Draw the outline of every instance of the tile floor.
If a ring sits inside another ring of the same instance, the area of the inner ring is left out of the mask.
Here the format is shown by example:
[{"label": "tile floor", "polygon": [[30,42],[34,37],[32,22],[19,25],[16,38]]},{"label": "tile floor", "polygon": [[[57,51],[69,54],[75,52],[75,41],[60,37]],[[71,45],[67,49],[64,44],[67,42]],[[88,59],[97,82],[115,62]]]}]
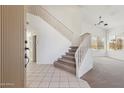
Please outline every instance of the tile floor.
[{"label": "tile floor", "polygon": [[26,77],[27,77],[26,86],[28,88],[90,88],[89,84],[86,81],[79,79],[76,78],[75,75],[69,73],[60,69],[56,68],[52,65],[47,65],[43,64],[45,65],[41,64],[43,65],[39,64],[32,63],[28,64],[27,68],[27,72]]}]

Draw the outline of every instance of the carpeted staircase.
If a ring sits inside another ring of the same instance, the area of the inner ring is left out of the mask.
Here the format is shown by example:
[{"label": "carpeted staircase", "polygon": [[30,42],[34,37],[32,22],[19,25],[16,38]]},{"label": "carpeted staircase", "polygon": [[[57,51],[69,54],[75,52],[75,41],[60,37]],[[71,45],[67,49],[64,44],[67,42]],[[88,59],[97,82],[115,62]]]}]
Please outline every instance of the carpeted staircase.
[{"label": "carpeted staircase", "polygon": [[75,53],[78,47],[76,46],[71,46],[65,56],[64,54],[61,59],[60,57],[55,63],[54,61],[54,66],[69,72],[75,74],[76,73],[76,69],[75,56],[74,58],[75,54]]}]

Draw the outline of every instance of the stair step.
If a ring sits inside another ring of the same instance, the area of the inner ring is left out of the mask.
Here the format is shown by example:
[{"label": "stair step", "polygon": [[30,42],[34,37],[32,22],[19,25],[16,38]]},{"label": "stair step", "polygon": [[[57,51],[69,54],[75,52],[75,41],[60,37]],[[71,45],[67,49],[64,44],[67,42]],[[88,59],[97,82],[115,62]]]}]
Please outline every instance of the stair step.
[{"label": "stair step", "polygon": [[69,52],[76,52],[77,49],[69,49]]},{"label": "stair step", "polygon": [[75,61],[75,57],[74,56],[64,55],[61,57],[69,60],[74,61]]},{"label": "stair step", "polygon": [[74,67],[63,64],[57,61],[55,63],[54,61],[54,66],[64,70],[74,74],[76,73],[76,68]]},{"label": "stair step", "polygon": [[66,51],[66,55],[63,55],[62,58],[59,58],[58,61],[54,62],[54,66],[58,68],[62,69],[71,73],[76,74],[76,69],[75,56],[74,58],[75,54],[76,50],[77,50],[78,46],[71,46],[68,51],[67,53]]},{"label": "stair step", "polygon": [[77,64],[73,61],[68,60],[63,58],[59,58],[61,59],[58,59],[58,61],[64,64],[75,67],[76,65]]},{"label": "stair step", "polygon": [[75,54],[75,52],[67,52],[66,55],[74,56]]},{"label": "stair step", "polygon": [[79,47],[77,46],[72,46],[69,48],[73,49],[77,49]]}]

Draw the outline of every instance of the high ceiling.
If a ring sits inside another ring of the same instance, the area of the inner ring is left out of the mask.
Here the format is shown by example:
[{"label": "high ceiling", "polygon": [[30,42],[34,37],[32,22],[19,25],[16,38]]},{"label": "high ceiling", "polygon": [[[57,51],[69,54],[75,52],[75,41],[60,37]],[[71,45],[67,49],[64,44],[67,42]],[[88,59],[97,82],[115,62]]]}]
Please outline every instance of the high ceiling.
[{"label": "high ceiling", "polygon": [[[78,32],[82,33],[82,29],[84,32],[85,30],[89,31],[89,30],[93,32],[94,31],[97,29],[101,31],[102,30],[106,30],[106,29],[110,31],[116,30],[117,31],[123,31],[124,29],[124,5],[111,5],[113,6],[109,5],[59,5],[55,6],[50,5],[45,6],[47,5],[43,6],[41,6],[45,9],[50,13],[56,18],[60,21],[70,29],[74,32]],[[99,16],[103,17],[102,18],[102,22],[103,21],[109,25],[106,26],[103,25],[97,26],[94,25],[99,22]]]},{"label": "high ceiling", "polygon": [[82,6],[84,5],[78,7],[82,8],[81,9],[82,15],[82,19],[83,17],[82,22],[84,19],[86,23],[87,22],[89,24],[93,25],[97,23],[99,19],[99,16],[102,16],[103,21],[104,21],[109,25],[105,27],[103,26],[100,27],[102,28],[106,28],[111,29],[124,26],[124,6],[106,6],[108,5],[104,6],[100,5],[102,6],[95,5],[97,6],[93,5],[95,6],[91,5],[93,6],[89,5],[91,6]]}]

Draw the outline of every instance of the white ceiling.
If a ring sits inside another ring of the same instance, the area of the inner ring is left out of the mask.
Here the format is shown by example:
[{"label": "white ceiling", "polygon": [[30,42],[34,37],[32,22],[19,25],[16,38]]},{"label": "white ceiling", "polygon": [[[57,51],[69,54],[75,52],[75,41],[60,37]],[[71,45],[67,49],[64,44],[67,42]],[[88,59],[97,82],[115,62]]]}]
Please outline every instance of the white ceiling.
[{"label": "white ceiling", "polygon": [[[81,20],[87,22],[89,24],[93,25],[98,22],[99,18],[97,17],[102,16],[102,18],[107,24],[108,22],[108,24],[107,28],[109,29],[116,28],[122,26],[120,27],[124,26],[124,6],[120,6],[112,5],[114,6],[109,6],[105,5],[107,6],[99,5],[101,6],[95,5],[97,6],[93,5],[95,6],[92,5],[88,6],[81,5],[83,6],[78,6],[81,8],[82,16],[83,19]],[[104,26],[101,27],[105,28]]]}]

